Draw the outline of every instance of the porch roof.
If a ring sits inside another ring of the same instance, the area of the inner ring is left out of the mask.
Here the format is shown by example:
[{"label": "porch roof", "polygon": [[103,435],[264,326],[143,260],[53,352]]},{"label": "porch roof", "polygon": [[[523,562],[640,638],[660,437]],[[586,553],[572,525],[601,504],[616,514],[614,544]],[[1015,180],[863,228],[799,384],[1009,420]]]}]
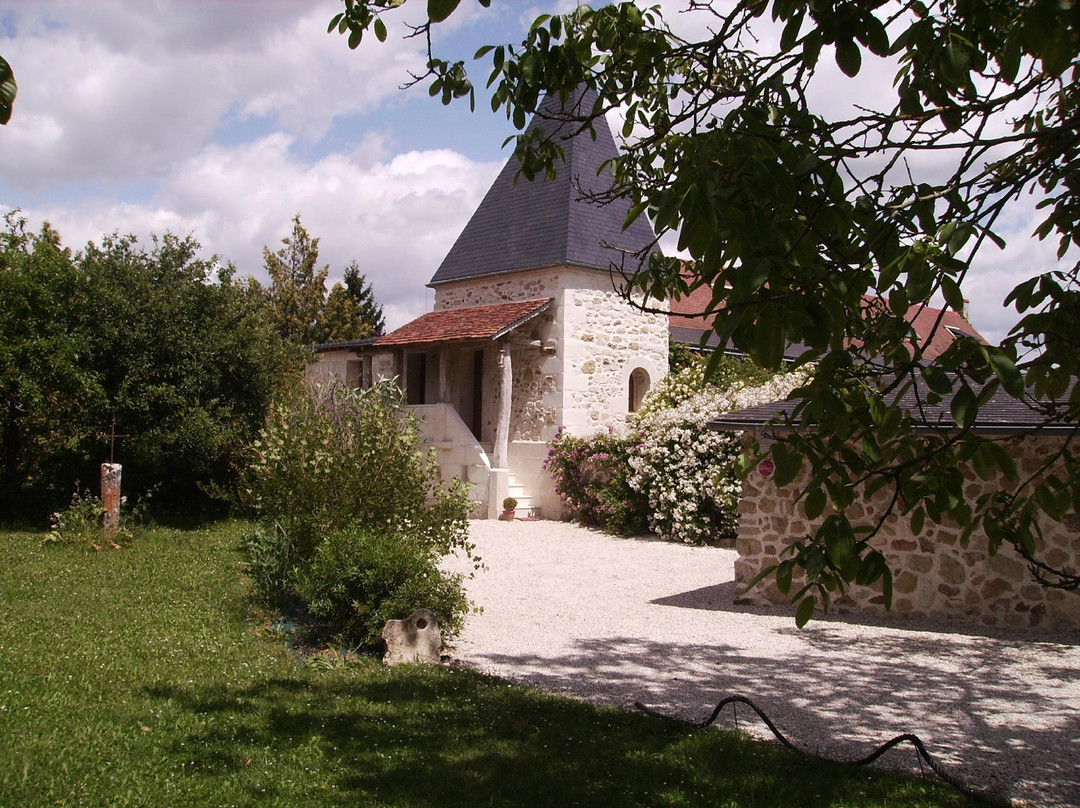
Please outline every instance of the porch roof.
[{"label": "porch roof", "polygon": [[476,340],[493,340],[505,335],[544,311],[552,303],[552,297],[523,301],[439,310],[427,313],[377,340],[376,347],[413,345]]}]

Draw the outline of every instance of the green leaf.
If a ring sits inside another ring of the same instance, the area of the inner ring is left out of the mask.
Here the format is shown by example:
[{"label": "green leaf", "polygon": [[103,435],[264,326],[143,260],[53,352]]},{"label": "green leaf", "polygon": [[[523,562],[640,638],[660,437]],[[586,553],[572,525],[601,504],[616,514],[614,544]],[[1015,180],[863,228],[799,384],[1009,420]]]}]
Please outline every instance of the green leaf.
[{"label": "green leaf", "polygon": [[857,75],[861,67],[861,50],[858,45],[854,40],[849,39],[837,41],[835,48],[836,51],[835,56],[837,65],[847,76],[852,77]]},{"label": "green leaf", "polygon": [[1025,391],[1024,381],[1021,373],[1014,362],[1000,349],[990,349],[986,358],[1005,391],[1015,398],[1022,399]]},{"label": "green leaf", "polygon": [[978,446],[972,459],[973,466],[977,474],[981,479],[989,481],[995,477],[997,472],[997,465],[995,455],[988,441],[982,441]]},{"label": "green leaf", "polygon": [[17,86],[12,69],[6,60],[0,57],[0,123],[5,125],[10,121],[13,105],[17,92]]},{"label": "green leaf", "polygon": [[460,3],[460,0],[428,0],[428,17],[431,22],[436,23],[445,21],[456,9]]},{"label": "green leaf", "polygon": [[798,474],[801,468],[803,459],[801,454],[793,450],[785,444],[777,443],[772,448],[771,455],[776,467],[774,477],[776,487],[782,487],[791,483]]},{"label": "green leaf", "polygon": [[882,554],[877,551],[872,551],[863,557],[860,564],[860,567],[855,579],[856,583],[861,586],[870,586],[880,578],[887,569],[887,564]]},{"label": "green leaf", "polygon": [[827,498],[825,492],[820,486],[810,491],[806,498],[804,507],[807,517],[812,520],[818,518],[822,513],[827,503]]},{"label": "green leaf", "polygon": [[801,10],[791,17],[785,26],[780,40],[781,50],[786,53],[792,49],[797,42],[802,23],[805,13]]},{"label": "green leaf", "polygon": [[796,563],[792,560],[784,560],[776,569],[776,580],[777,586],[780,592],[786,595],[790,591],[792,583],[793,571]]},{"label": "green leaf", "polygon": [[958,312],[964,311],[964,299],[963,294],[958,284],[950,277],[944,275],[941,279],[941,290],[949,307]]},{"label": "green leaf", "polygon": [[800,602],[796,612],[796,623],[797,627],[802,628],[808,623],[812,616],[816,605],[816,601],[814,595],[809,595]]},{"label": "green leaf", "polygon": [[923,378],[930,390],[941,395],[946,395],[952,392],[953,387],[953,383],[950,376],[938,365],[927,365],[923,370]]},{"label": "green leaf", "polygon": [[822,527],[821,534],[824,538],[829,561],[834,569],[843,569],[855,552],[855,542],[851,527],[846,518],[840,515],[835,515],[830,517]]},{"label": "green leaf", "polygon": [[648,201],[646,200],[635,205],[631,208],[626,217],[622,226],[623,230],[627,229],[648,207]]},{"label": "green leaf", "polygon": [[375,35],[379,42],[385,42],[387,38],[387,30],[385,24],[380,17],[376,17],[373,24],[373,30]]},{"label": "green leaf", "polygon": [[991,442],[989,447],[993,453],[997,466],[1008,479],[1013,480],[1017,478],[1018,472],[1015,459],[1009,451],[999,443]]},{"label": "green leaf", "polygon": [[871,52],[878,56],[883,57],[888,55],[890,48],[890,44],[887,31],[883,23],[876,17],[871,16],[865,19],[867,27],[862,41],[867,45]]},{"label": "green leaf", "polygon": [[969,428],[974,421],[978,411],[978,401],[970,387],[965,384],[953,396],[950,407],[954,423],[961,428]]}]

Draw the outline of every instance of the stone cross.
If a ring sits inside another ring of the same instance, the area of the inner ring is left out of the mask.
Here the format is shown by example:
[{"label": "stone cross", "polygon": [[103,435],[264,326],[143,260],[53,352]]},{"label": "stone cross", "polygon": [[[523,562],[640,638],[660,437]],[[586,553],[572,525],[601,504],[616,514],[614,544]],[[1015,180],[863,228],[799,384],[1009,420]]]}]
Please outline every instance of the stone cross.
[{"label": "stone cross", "polygon": [[110,433],[101,433],[100,437],[108,437],[110,441],[110,462],[101,464],[101,498],[104,512],[103,517],[102,529],[103,535],[108,536],[114,535],[119,530],[119,515],[121,500],[121,477],[122,465],[114,463],[114,456],[115,440],[129,437],[129,435],[117,433],[115,427],[115,419],[113,419]]}]

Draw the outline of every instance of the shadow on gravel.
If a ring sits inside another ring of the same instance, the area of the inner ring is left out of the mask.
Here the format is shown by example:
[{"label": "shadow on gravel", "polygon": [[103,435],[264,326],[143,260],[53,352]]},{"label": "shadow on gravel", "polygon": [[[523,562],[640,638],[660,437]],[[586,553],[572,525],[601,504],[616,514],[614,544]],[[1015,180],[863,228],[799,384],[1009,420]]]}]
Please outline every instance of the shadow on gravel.
[{"label": "shadow on gravel", "polygon": [[[933,755],[964,782],[1039,804],[1076,805],[1080,799],[1077,740],[1080,736],[1080,718],[1068,700],[1075,697],[1076,670],[1062,661],[1070,645],[991,638],[933,637],[915,632],[861,637],[853,655],[852,640],[835,627],[815,621],[802,630],[791,628],[810,648],[794,657],[753,656],[722,642],[709,645],[647,641],[627,636],[579,641],[573,653],[556,656],[483,654],[475,660],[515,669],[515,679],[544,689],[627,706],[636,700],[665,713],[696,722],[707,718],[720,698],[737,694],[751,698],[798,747],[836,759],[856,760],[890,737],[907,732],[919,735]],[[747,707],[734,714],[729,706],[717,722],[718,726],[767,729]],[[879,762],[891,768],[919,771],[918,756],[907,747],[891,751]],[[1022,663],[1042,689],[1016,684],[1025,680],[1008,669]],[[1046,681],[1060,680],[1060,687],[1046,688]]]},{"label": "shadow on gravel", "polygon": [[[845,624],[883,627],[911,633],[927,632],[952,634],[972,637],[991,638],[1025,647],[1047,643],[1057,646],[1080,646],[1080,631],[1041,631],[1037,629],[1021,629],[970,625],[958,620],[930,619],[910,620],[832,611],[828,615],[816,614],[813,622],[821,624]],[[792,607],[780,605],[764,606],[738,604],[734,602],[740,591],[733,580],[650,600],[652,604],[661,606],[752,615],[779,616],[794,620]]]}]

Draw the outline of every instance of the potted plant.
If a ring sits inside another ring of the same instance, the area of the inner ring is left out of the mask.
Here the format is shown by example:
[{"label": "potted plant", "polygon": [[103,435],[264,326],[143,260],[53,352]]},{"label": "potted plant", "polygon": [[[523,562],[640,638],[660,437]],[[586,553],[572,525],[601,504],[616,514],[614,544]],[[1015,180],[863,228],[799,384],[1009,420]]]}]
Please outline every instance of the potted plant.
[{"label": "potted plant", "polygon": [[515,513],[518,502],[515,497],[506,497],[503,501],[503,511],[499,518],[503,521],[513,521],[515,518]]}]

